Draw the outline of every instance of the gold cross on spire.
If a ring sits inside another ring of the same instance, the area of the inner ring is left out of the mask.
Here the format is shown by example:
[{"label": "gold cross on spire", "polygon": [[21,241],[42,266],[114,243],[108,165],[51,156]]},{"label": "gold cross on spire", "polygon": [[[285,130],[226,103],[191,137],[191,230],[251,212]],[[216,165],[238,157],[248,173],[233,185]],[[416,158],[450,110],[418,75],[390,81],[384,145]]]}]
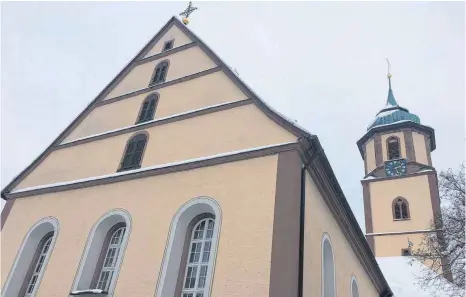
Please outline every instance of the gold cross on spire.
[{"label": "gold cross on spire", "polygon": [[184,16],[182,20],[185,25],[188,25],[189,23],[189,19],[188,19],[190,15],[193,11],[198,9],[197,7],[193,7],[192,5],[192,1],[190,1],[187,8],[182,12],[178,15],[183,16]]}]

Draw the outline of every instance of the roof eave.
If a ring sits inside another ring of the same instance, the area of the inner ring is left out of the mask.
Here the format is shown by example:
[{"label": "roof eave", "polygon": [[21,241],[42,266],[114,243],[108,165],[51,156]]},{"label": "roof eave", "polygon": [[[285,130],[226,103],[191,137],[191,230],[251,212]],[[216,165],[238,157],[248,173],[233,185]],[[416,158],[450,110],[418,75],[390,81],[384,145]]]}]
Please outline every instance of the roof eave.
[{"label": "roof eave", "polygon": [[357,141],[357,145],[362,158],[364,158],[364,151],[363,147],[366,142],[373,136],[378,133],[385,132],[392,130],[406,128],[414,128],[419,130],[429,135],[430,139],[430,150],[433,151],[436,149],[435,132],[432,127],[420,124],[410,121],[405,121],[391,124],[377,126],[373,127],[368,131]]}]

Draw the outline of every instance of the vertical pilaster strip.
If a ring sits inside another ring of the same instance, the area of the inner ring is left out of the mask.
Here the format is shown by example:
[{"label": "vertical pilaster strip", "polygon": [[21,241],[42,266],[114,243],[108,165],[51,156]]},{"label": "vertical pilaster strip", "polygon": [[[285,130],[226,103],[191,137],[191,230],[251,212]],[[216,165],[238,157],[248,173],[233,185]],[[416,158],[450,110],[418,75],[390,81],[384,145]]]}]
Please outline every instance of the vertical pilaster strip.
[{"label": "vertical pilaster strip", "polygon": [[298,151],[287,151],[278,154],[276,189],[272,244],[269,297],[297,296],[298,292],[299,258],[300,210],[300,188],[301,160]]},{"label": "vertical pilaster strip", "polygon": [[382,166],[383,162],[383,154],[381,138],[380,134],[377,134],[374,139],[375,154],[376,162],[376,167]]},{"label": "vertical pilaster strip", "polygon": [[427,157],[429,167],[430,166],[432,166],[431,154],[430,143],[430,137],[426,135],[423,135],[425,140],[425,144]]},{"label": "vertical pilaster strip", "polygon": [[11,200],[7,200],[1,213],[1,221],[0,230],[3,230],[3,227],[12,208],[15,201],[15,199],[9,199]]},{"label": "vertical pilaster strip", "polygon": [[[369,233],[373,233],[373,228],[372,213],[370,197],[370,188],[369,183],[363,182],[362,187],[363,185],[363,196],[364,208],[365,220],[366,234]],[[366,239],[374,255],[375,255],[375,251],[374,238],[373,236],[366,236]]]},{"label": "vertical pilaster strip", "polygon": [[408,162],[416,160],[414,146],[412,130],[403,130],[404,140],[407,159]]},{"label": "vertical pilaster strip", "polygon": [[368,173],[367,162],[367,149],[366,151],[367,142],[363,147],[363,152],[364,158],[363,156],[364,161],[364,165],[365,175],[369,174]]}]

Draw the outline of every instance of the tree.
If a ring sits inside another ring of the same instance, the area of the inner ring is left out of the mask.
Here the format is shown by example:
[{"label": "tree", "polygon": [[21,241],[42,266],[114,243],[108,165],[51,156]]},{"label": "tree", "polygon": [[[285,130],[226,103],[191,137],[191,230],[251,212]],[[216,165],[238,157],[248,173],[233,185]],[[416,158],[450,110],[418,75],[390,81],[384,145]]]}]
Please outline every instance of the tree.
[{"label": "tree", "polygon": [[412,251],[412,261],[418,260],[426,264],[425,268],[419,277],[418,275],[419,285],[424,288],[434,288],[440,291],[446,292],[451,296],[459,296],[463,297],[465,294],[465,190],[465,168],[464,162],[456,172],[451,169],[440,173],[439,178],[439,189],[441,204],[441,213],[435,215],[430,227],[433,232],[426,233],[419,247]]}]

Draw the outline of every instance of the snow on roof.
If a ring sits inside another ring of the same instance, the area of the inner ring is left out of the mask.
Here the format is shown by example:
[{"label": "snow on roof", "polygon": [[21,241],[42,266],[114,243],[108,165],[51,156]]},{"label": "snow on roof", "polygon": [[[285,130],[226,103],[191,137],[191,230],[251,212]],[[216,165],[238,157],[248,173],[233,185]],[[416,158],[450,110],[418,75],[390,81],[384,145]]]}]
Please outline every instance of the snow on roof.
[{"label": "snow on roof", "polygon": [[418,278],[422,276],[422,270],[427,267],[419,261],[414,261],[410,265],[411,257],[397,256],[399,257],[378,257],[376,259],[395,297],[444,297],[448,296],[448,293],[437,288],[430,288],[422,289],[419,285]]}]

